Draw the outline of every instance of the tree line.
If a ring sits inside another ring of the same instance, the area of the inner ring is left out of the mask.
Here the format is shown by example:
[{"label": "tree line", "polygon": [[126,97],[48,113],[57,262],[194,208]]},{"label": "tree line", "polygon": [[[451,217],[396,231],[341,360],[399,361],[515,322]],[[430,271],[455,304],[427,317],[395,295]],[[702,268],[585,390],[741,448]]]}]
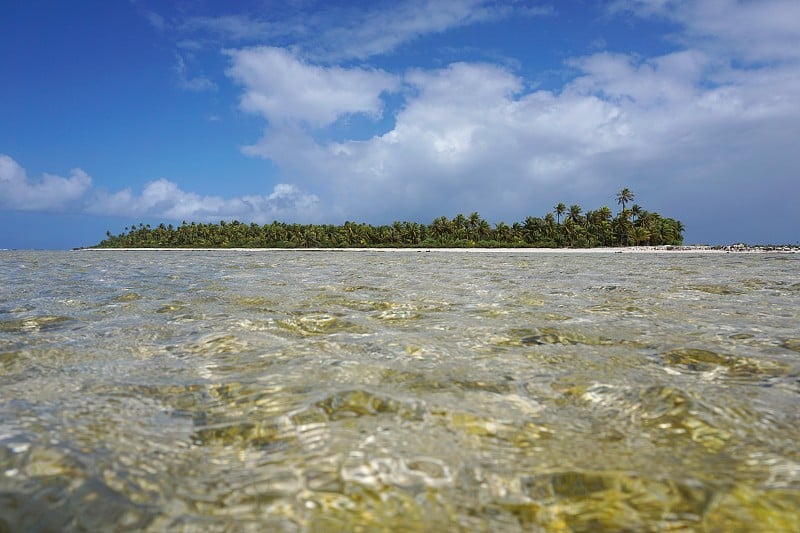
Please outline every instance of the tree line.
[{"label": "tree line", "polygon": [[377,226],[349,221],[341,225],[325,224],[290,224],[276,221],[262,225],[238,222],[198,223],[184,221],[178,226],[160,224],[155,227],[142,223],[128,227],[118,236],[106,231],[106,238],[96,246],[103,248],[169,247],[226,248],[298,248],[315,247],[336,248],[359,247],[421,247],[425,248],[460,247],[569,247],[578,248],[641,245],[682,245],[684,227],[681,222],[644,209],[637,204],[626,205],[634,200],[634,194],[626,187],[615,196],[621,208],[615,215],[608,206],[584,212],[580,205],[559,203],[542,217],[529,216],[523,221],[509,225],[500,221],[493,226],[476,212],[466,216],[459,214],[452,219],[442,216],[427,224],[406,221]]}]

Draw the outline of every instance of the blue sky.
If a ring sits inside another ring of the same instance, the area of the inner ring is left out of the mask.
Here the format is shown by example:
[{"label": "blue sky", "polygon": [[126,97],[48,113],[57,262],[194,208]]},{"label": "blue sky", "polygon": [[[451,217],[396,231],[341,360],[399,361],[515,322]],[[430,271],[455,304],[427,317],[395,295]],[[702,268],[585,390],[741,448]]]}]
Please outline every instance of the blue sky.
[{"label": "blue sky", "polygon": [[687,243],[794,243],[800,241],[800,6],[796,0],[637,0],[560,2],[461,0],[338,2],[309,0],[216,2],[208,0],[56,0],[5,3],[0,26],[0,248],[66,248],[91,245],[133,223],[233,220],[338,223],[351,220],[380,224],[402,219],[428,223],[434,218],[476,211],[493,223],[542,216],[560,201],[594,209],[606,204],[616,210],[614,193],[628,186],[642,207],[683,221]]}]

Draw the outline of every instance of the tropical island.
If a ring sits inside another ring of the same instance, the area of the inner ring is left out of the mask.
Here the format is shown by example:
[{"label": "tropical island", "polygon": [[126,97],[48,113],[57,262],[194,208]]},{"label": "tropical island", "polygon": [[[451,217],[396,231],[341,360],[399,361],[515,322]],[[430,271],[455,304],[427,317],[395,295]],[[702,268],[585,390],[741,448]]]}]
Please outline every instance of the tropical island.
[{"label": "tropical island", "polygon": [[346,222],[340,225],[328,224],[291,224],[275,221],[269,224],[243,223],[238,221],[213,223],[183,222],[178,226],[160,224],[155,227],[141,223],[127,228],[116,236],[107,230],[106,238],[94,248],[355,248],[359,247],[394,248],[582,248],[636,246],[679,246],[683,244],[684,226],[680,221],[648,211],[637,204],[626,205],[634,201],[634,194],[626,187],[615,196],[621,210],[614,215],[608,206],[584,212],[580,205],[559,203],[542,217],[529,216],[523,221],[510,224],[499,222],[493,226],[476,212],[466,216],[459,214],[451,219],[441,216],[426,224],[405,221],[376,226],[364,223]]}]

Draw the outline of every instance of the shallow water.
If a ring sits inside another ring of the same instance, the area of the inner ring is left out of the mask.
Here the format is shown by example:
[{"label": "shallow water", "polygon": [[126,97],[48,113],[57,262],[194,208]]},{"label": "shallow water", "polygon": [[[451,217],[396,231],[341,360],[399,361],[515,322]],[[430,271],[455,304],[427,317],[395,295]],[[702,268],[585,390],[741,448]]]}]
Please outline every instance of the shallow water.
[{"label": "shallow water", "polygon": [[800,255],[741,255],[314,252],[159,252],[85,251],[81,252],[0,252],[0,530],[294,531],[381,530],[558,531],[799,531],[800,495]]}]

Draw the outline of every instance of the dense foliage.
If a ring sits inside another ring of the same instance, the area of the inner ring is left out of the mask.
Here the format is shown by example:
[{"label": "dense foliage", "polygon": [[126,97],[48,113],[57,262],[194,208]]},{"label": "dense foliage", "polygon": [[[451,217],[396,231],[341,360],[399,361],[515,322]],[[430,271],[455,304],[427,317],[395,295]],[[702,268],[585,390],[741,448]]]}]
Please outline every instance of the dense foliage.
[{"label": "dense foliage", "polygon": [[643,209],[635,204],[629,209],[624,206],[633,199],[633,194],[626,188],[616,196],[621,209],[615,216],[607,205],[596,210],[583,212],[581,206],[560,203],[542,218],[531,216],[510,226],[501,221],[493,227],[476,212],[466,216],[459,214],[452,219],[441,216],[427,225],[414,222],[395,222],[390,225],[373,226],[365,223],[346,222],[342,225],[322,224],[289,224],[276,221],[265,225],[245,224],[238,221],[213,223],[183,223],[177,227],[161,224],[154,228],[143,223],[126,229],[124,233],[113,235],[109,232],[98,247],[252,247],[275,248],[302,247],[426,247],[609,247],[633,245],[681,245],[684,227],[680,222]]}]

